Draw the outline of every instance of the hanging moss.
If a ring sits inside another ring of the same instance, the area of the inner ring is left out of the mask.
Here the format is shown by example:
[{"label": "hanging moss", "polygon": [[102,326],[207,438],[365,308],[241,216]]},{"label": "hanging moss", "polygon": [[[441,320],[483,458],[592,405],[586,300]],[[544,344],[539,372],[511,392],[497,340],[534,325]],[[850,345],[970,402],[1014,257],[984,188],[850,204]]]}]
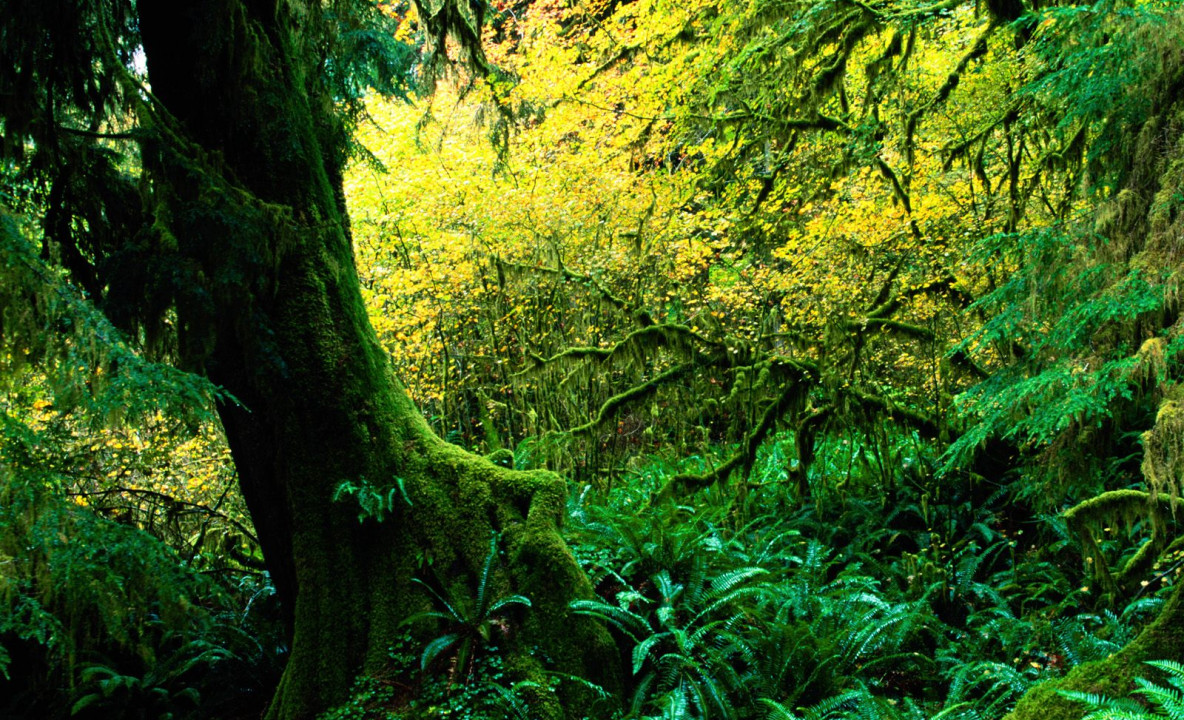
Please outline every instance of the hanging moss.
[{"label": "hanging moss", "polygon": [[[1127,593],[1134,591],[1161,554],[1167,541],[1165,520],[1162,516],[1162,506],[1168,504],[1166,498],[1156,498],[1155,494],[1133,489],[1124,489],[1106,492],[1082,502],[1063,513],[1070,529],[1080,537],[1092,564],[1096,579],[1108,593],[1122,592]],[[1129,528],[1140,522],[1149,523],[1151,536],[1128,561],[1117,575],[1111,575],[1106,559],[1102,554],[1097,541],[1098,534],[1104,528],[1119,524]]]},{"label": "hanging moss", "polygon": [[651,396],[667,384],[684,376],[696,366],[692,364],[681,364],[660,373],[649,380],[633,387],[608,399],[599,409],[595,418],[584,424],[573,428],[569,432],[573,435],[580,435],[589,433],[601,427],[618,411],[626,406],[635,404],[640,401]]},{"label": "hanging moss", "polygon": [[1184,473],[1184,466],[1182,462],[1184,443],[1184,408],[1174,399],[1168,399],[1159,408],[1153,428],[1143,434],[1144,456],[1141,469],[1150,487],[1153,498],[1166,491],[1170,496],[1173,513],[1179,501],[1181,473]]},{"label": "hanging moss", "polygon": [[751,469],[760,446],[773,430],[781,419],[787,415],[796,415],[802,411],[808,392],[808,385],[800,383],[790,383],[783,387],[778,398],[766,405],[759,422],[743,440],[740,450],[721,466],[703,474],[681,474],[673,477],[669,483],[668,488],[684,487],[689,488],[705,487],[727,480],[731,473],[739,469],[745,475]]}]

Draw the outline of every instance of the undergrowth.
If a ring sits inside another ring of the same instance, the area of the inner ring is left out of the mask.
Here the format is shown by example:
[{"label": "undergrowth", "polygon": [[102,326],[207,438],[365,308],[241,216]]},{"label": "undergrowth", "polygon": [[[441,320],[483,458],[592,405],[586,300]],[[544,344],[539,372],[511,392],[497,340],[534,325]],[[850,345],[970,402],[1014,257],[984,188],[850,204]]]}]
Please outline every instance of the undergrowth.
[{"label": "undergrowth", "polygon": [[[593,720],[986,720],[1003,717],[1032,685],[1064,675],[1079,664],[1108,657],[1130,642],[1163,605],[1172,578],[1124,597],[1102,592],[1079,537],[1058,512],[1036,509],[1025,496],[1023,479],[991,484],[980,478],[937,478],[914,443],[886,498],[880,474],[850,472],[851,462],[840,463],[847,481],[843,491],[801,503],[778,468],[778,453],[764,453],[743,492],[712,489],[674,499],[667,481],[687,466],[655,457],[634,464],[630,475],[609,485],[576,487],[569,495],[566,539],[595,587],[595,596],[572,604],[572,611],[601,621],[617,641],[627,692],[611,698],[580,678],[554,676],[546,687],[524,682],[507,668],[492,641],[473,629],[495,621],[496,613],[471,617],[446,612],[458,602],[441,597],[441,610],[422,614],[439,621],[439,637],[424,647],[403,639],[382,676],[361,678],[354,699],[325,715],[324,719],[529,718],[532,699],[576,682],[599,698],[585,716]],[[1119,568],[1142,543],[1138,528],[1107,528],[1098,541],[1101,559]],[[479,609],[521,600],[484,598],[478,585],[469,604]],[[825,456],[817,472],[829,471]]]}]

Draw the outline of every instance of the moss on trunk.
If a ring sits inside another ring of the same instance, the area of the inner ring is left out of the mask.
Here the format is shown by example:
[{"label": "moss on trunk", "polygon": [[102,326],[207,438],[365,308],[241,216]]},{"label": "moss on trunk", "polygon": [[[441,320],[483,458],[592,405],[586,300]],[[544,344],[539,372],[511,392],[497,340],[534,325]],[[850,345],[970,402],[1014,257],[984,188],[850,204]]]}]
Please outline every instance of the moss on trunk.
[{"label": "moss on trunk", "polygon": [[1084,716],[1088,708],[1059,694],[1061,689],[1100,694],[1110,697],[1124,697],[1137,688],[1133,680],[1147,672],[1144,662],[1152,660],[1184,660],[1184,600],[1181,596],[1181,587],[1177,587],[1155,620],[1131,643],[1121,651],[1104,660],[1086,663],[1075,668],[1063,678],[1043,683],[1032,688],[1004,720],[1078,720]]},{"label": "moss on trunk", "polygon": [[[503,592],[528,595],[533,605],[505,641],[518,673],[528,678],[548,665],[614,686],[615,648],[602,628],[567,613],[568,602],[592,591],[557,531],[564,507],[564,485],[550,473],[514,473],[435,438],[392,374],[365,312],[341,196],[341,128],[315,75],[318,59],[302,43],[314,44],[318,7],[289,2],[206,0],[178,8],[161,0],[144,0],[139,6],[152,89],[166,111],[144,117],[155,140],[145,144],[144,166],[152,178],[160,235],[144,240],[171,254],[182,362],[205,373],[234,397],[219,407],[244,494],[293,633],[290,658],[268,718],[308,718],[344,699],[357,673],[381,671],[390,644],[406,630],[403,619],[430,606],[418,579],[447,590],[476,584],[494,532],[500,533],[508,556],[495,582]],[[383,519],[359,517],[357,504],[336,496],[343,484],[371,488],[392,499]],[[560,717],[564,707],[551,701],[533,710],[537,717]]]}]

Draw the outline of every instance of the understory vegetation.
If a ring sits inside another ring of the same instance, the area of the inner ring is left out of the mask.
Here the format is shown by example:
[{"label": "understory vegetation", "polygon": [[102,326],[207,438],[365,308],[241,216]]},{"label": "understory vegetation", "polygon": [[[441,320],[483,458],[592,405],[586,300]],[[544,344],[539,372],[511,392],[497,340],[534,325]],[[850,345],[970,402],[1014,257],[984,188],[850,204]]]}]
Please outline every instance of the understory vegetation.
[{"label": "understory vegetation", "polygon": [[[529,719],[610,720],[1039,720],[1184,718],[1184,518],[1178,507],[1184,464],[1184,335],[1180,303],[1184,246],[1184,9],[1172,0],[1074,2],[859,0],[503,0],[439,2],[323,3],[315,42],[316,98],[339,116],[344,178],[309,173],[350,218],[328,242],[353,251],[357,275],[332,257],[295,284],[308,292],[359,284],[370,321],[356,346],[307,345],[282,358],[257,320],[280,290],[235,268],[213,279],[181,251],[169,223],[234,236],[236,222],[173,217],[164,178],[227,215],[246,210],[273,249],[246,248],[247,269],[288,268],[297,228],[332,225],[314,212],[253,198],[229,169],[222,184],[193,180],[226,157],[203,149],[192,166],[153,156],[186,132],[149,90],[132,19],[78,12],[95,26],[103,83],[49,81],[41,116],[13,101],[33,82],[0,80],[0,718],[250,718],[290,711],[325,720]],[[235,352],[253,362],[243,387],[268,390],[305,360],[324,376],[358,361],[347,348],[385,353],[393,385],[423,411],[409,426],[454,444],[455,485],[428,486],[413,431],[387,431],[360,406],[354,441],[391,451],[360,474],[260,492],[287,460],[266,455],[252,412],[305,398],[237,397],[207,378]],[[340,626],[397,634],[359,647],[352,690],[309,712],[270,705],[291,656],[299,611],[282,601],[312,550],[275,529],[326,527],[343,517],[369,568],[386,567],[365,548],[387,529],[415,538],[395,619],[381,587],[358,591]],[[567,672],[558,652],[523,639],[565,635],[538,625],[579,621],[610,639],[617,663],[595,679]],[[576,563],[587,579],[558,621],[529,583],[554,570],[530,560]],[[454,548],[410,520],[470,504],[488,511]],[[0,66],[34,67],[48,44],[0,32]],[[232,352],[211,349],[224,333],[267,336]],[[286,518],[261,497],[331,510]],[[493,492],[479,483],[495,472],[524,480]],[[566,507],[545,493],[556,476],[566,487]],[[34,9],[0,15],[43,26]],[[226,321],[214,308],[250,308]]]},{"label": "understory vegetation", "polygon": [[[572,611],[601,619],[612,631],[629,677],[627,694],[611,697],[580,678],[555,673],[542,687],[517,683],[498,648],[518,613],[530,612],[528,598],[498,597],[483,576],[475,586],[436,599],[434,609],[411,622],[438,620],[436,637],[425,645],[408,637],[392,647],[381,672],[360,677],[350,701],[327,712],[324,718],[531,718],[531,698],[569,684],[591,691],[588,718],[1002,718],[1029,687],[1120,651],[1160,610],[1174,587],[1183,556],[1172,552],[1133,593],[1108,594],[1089,558],[1117,574],[1141,548],[1147,528],[1139,522],[1106,526],[1088,550],[1063,515],[1027,511],[1022,475],[1005,484],[901,474],[896,498],[886,501],[865,457],[856,461],[843,496],[801,504],[787,481],[782,448],[793,439],[779,434],[753,468],[756,487],[741,500],[712,491],[675,501],[663,490],[687,463],[650,455],[612,487],[572,487],[565,536],[596,588],[596,597],[576,603]],[[287,650],[265,578],[212,555],[185,557],[158,532],[129,527],[112,508],[62,499],[61,487],[8,478],[3,519],[6,599],[4,674],[8,717],[255,717],[268,697]],[[897,438],[905,468],[935,463],[912,438]],[[853,444],[822,464],[841,467],[866,449]],[[498,563],[498,539],[492,537],[487,564]],[[1150,666],[1141,674],[1170,688]],[[1147,704],[1133,711],[1151,717]]]}]

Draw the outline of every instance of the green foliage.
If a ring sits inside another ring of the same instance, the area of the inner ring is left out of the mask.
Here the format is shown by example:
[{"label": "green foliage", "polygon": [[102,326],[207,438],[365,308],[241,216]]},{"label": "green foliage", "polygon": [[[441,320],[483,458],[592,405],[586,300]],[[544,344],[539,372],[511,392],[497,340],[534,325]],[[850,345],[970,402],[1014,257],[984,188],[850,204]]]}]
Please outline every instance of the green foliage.
[{"label": "green foliage", "polygon": [[1050,114],[1057,132],[1068,137],[1091,125],[1098,136],[1090,145],[1088,157],[1095,169],[1113,171],[1124,162],[1120,154],[1132,152],[1130,128],[1139,126],[1154,109],[1155,93],[1144,92],[1148,85],[1162,81],[1165,69],[1157,58],[1140,55],[1147,43],[1171,42],[1171,38],[1159,36],[1156,30],[1171,32],[1173,3],[1161,1],[1130,3],[1101,0],[1091,3],[1050,7],[1031,14],[1020,21],[1034,33],[1027,50],[1033,57],[1036,74],[1021,89],[1020,96]]},{"label": "green foliage", "polygon": [[396,689],[372,677],[363,676],[358,678],[351,689],[350,698],[345,702],[330,709],[318,716],[318,720],[400,720],[403,716],[387,709],[396,702],[398,694]]},{"label": "green foliage", "polygon": [[80,696],[71,709],[71,716],[87,713],[120,714],[126,717],[156,718],[170,720],[180,714],[177,709],[188,703],[195,707],[201,704],[200,692],[190,684],[195,670],[205,666],[211,667],[230,656],[227,650],[202,640],[193,640],[177,645],[178,640],[167,632],[160,638],[160,645],[152,650],[144,660],[144,675],[131,675],[102,664],[88,664],[79,673]]},{"label": "green foliage", "polygon": [[[234,590],[191,570],[176,553],[143,531],[102,518],[89,509],[55,497],[50,485],[9,474],[5,479],[0,515],[0,647],[20,662],[6,667],[5,677],[20,688],[0,710],[16,712],[32,707],[45,716],[105,717],[114,714],[130,718],[191,717],[200,712],[212,712],[274,682],[283,646],[275,638],[276,628],[259,620],[269,588]],[[67,698],[46,691],[53,686],[71,688]]]},{"label": "green foliage", "polygon": [[353,498],[359,507],[357,517],[360,524],[370,517],[381,524],[387,515],[394,512],[398,497],[409,506],[413,505],[405,490],[405,481],[400,477],[394,477],[395,485],[384,492],[372,485],[363,478],[356,484],[347,480],[338,485],[332,496],[333,502],[342,502],[344,498]]},{"label": "green foliage", "polygon": [[389,663],[382,677],[360,676],[355,683],[349,700],[318,716],[318,720],[423,720],[447,718],[451,720],[506,720],[531,718],[529,701],[525,696],[533,691],[554,692],[553,684],[545,687],[530,681],[510,682],[503,658],[496,647],[488,646],[485,653],[475,658],[469,674],[462,678],[421,664],[410,636],[402,636],[389,651]]},{"label": "green foliage", "polygon": [[[954,350],[994,364],[991,375],[957,400],[968,427],[946,452],[946,468],[967,467],[987,440],[1001,438],[1033,452],[1047,479],[1058,476],[1062,467],[1074,464],[1077,488],[1086,496],[1129,483],[1106,458],[1122,458],[1133,444],[1126,439],[1143,430],[1178,361],[1179,346],[1169,340],[1172,291],[1160,236],[1168,227],[1151,221],[1150,199],[1156,192],[1173,194],[1180,180],[1167,170],[1178,150],[1166,150],[1176,141],[1155,136],[1165,117],[1173,115],[1178,92],[1172,88],[1182,69],[1176,49],[1184,36],[1176,9],[1166,3],[1115,3],[1106,0],[1092,4],[1049,8],[1024,19],[1033,33],[1028,47],[1035,75],[1021,88],[1019,97],[1048,111],[1043,122],[1059,139],[1055,163],[1088,163],[1091,175],[1087,202],[1067,203],[1047,222],[1009,228],[979,241],[972,257],[986,266],[1007,268],[972,305],[986,320]],[[1091,437],[1092,452],[1078,452],[1075,437]]]},{"label": "green foliage", "polygon": [[[251,531],[238,497],[227,497],[234,477],[220,433],[212,427],[214,402],[234,402],[203,378],[146,359],[141,338],[127,337],[40,254],[16,217],[0,213],[0,474],[0,643],[6,691],[0,713],[64,716],[188,717],[224,711],[233,702],[254,706],[274,683],[285,651],[276,620],[263,617],[274,611],[265,574],[255,574]],[[25,207],[37,209],[35,193]]]},{"label": "green foliage", "polygon": [[417,48],[397,37],[397,19],[378,6],[366,3],[336,5],[326,18],[328,24],[336,26],[331,34],[334,43],[332,50],[324,60],[324,80],[338,101],[348,103],[352,112],[361,112],[361,101],[369,91],[406,100],[414,86],[413,66],[417,58]]},{"label": "green foliage", "polygon": [[988,348],[1016,347],[1016,358],[957,399],[972,424],[947,450],[947,467],[964,466],[987,438],[998,437],[1043,448],[1073,429],[1096,427],[1117,414],[1137,395],[1145,370],[1131,345],[1120,340],[1121,329],[1165,307],[1163,291],[1137,270],[1127,271],[1122,264],[1100,264],[1088,258],[1090,246],[1102,240],[1083,236],[1084,218],[1076,218],[1073,223],[986,239],[981,250],[999,263],[1019,265],[1019,269],[971,308],[985,312],[989,319],[954,351],[971,352]]},{"label": "green foliage", "polygon": [[599,600],[576,601],[572,606],[573,611],[607,621],[631,640],[631,667],[637,686],[630,704],[634,714],[656,709],[663,715],[690,717],[736,717],[730,695],[741,686],[740,669],[753,657],[753,650],[739,628],[741,623],[740,600],[763,591],[748,581],[767,572],[760,568],[740,568],[710,577],[705,576],[702,564],[696,564],[685,584],[675,583],[665,569],[652,577],[652,598],[634,589],[618,592],[615,605]]},{"label": "green foliage", "polygon": [[76,410],[78,419],[100,428],[126,420],[139,421],[161,410],[193,422],[212,419],[214,400],[232,401],[207,380],[160,363],[148,361],[119,329],[69,282],[63,272],[45,261],[19,220],[0,207],[0,349],[0,389],[19,388],[39,374],[44,378],[53,405],[62,411]]},{"label": "green foliage", "polygon": [[[663,480],[673,472],[668,462],[657,458],[634,467],[635,479],[605,493],[586,488],[569,502],[569,532],[575,551],[597,586],[598,598],[574,604],[575,611],[598,618],[614,630],[633,686],[621,702],[625,717],[804,717],[980,720],[1001,717],[1031,687],[1086,662],[1107,658],[1132,640],[1163,603],[1163,595],[1148,595],[1113,610],[1093,588],[1078,545],[1062,517],[1046,515],[1018,526],[1012,512],[1023,483],[994,491],[973,503],[960,495],[983,490],[970,481],[963,489],[917,477],[899,485],[893,506],[853,497],[793,510],[768,510],[795,507],[784,485],[771,484],[742,499],[699,494],[693,508],[662,497]],[[875,466],[838,464],[852,492],[877,493]],[[1111,533],[1106,540],[1117,557],[1122,538]]]},{"label": "green foliage", "polygon": [[1143,703],[1132,697],[1124,698],[1109,698],[1098,694],[1075,691],[1059,691],[1062,696],[1086,704],[1089,709],[1083,720],[1149,720],[1153,718],[1169,718],[1173,720],[1184,718],[1184,665],[1175,661],[1148,661],[1146,664],[1163,672],[1167,683],[1162,684],[1140,677],[1134,681],[1139,687],[1134,692],[1143,698]]},{"label": "green foliage", "polygon": [[447,651],[451,651],[453,676],[465,679],[472,672],[477,653],[495,640],[495,632],[507,636],[511,630],[509,611],[515,607],[530,609],[531,601],[524,596],[515,594],[498,597],[495,592],[497,579],[493,576],[499,553],[499,535],[495,533],[491,536],[489,549],[475,587],[464,594],[449,589],[442,593],[428,583],[417,578],[413,580],[426,590],[436,604],[437,608],[413,614],[403,621],[405,625],[427,620],[437,621],[446,632],[426,644],[420,659],[420,670],[427,670],[437,658]]}]

